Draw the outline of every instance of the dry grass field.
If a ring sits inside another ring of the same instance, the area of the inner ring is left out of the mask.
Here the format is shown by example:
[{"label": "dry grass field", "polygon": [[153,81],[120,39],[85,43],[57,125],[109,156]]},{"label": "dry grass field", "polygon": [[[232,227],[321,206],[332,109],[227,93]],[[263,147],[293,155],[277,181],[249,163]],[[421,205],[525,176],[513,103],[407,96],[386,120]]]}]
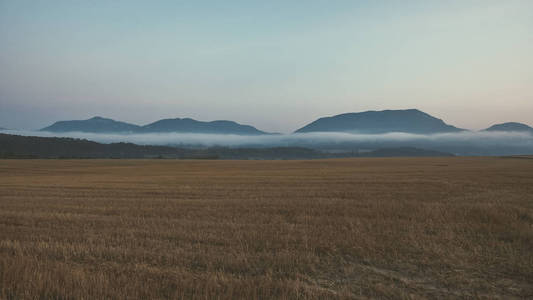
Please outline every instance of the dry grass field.
[{"label": "dry grass field", "polygon": [[533,158],[459,158],[351,159],[304,161],[191,161],[169,160],[0,160],[0,299],[108,299],[215,298],[219,299],[316,298],[533,298]]}]

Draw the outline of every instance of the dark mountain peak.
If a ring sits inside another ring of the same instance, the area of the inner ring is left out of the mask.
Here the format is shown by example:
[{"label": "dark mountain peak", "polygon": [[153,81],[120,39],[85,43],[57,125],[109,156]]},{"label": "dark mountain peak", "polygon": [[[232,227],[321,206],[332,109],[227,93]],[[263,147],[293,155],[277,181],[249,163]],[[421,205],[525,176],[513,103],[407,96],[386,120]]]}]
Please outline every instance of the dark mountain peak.
[{"label": "dark mountain peak", "polygon": [[512,132],[510,131],[517,132],[533,132],[533,128],[525,124],[516,122],[505,122],[507,123],[496,124],[484,130],[487,131],[503,131]]},{"label": "dark mountain peak", "polygon": [[354,113],[346,113],[330,117],[323,117],[311,123],[296,131],[297,133],[310,132],[346,132],[370,134],[393,132],[400,132],[422,134],[426,134],[463,131],[463,130],[447,124],[443,121],[417,109],[407,109],[403,110],[395,110],[369,111]]},{"label": "dark mountain peak", "polygon": [[60,121],[56,122],[50,126],[41,129],[41,131],[60,132],[77,132],[100,133],[115,133],[134,132],[140,129],[140,127],[136,125],[118,121],[111,119],[105,118],[98,116],[85,120],[80,120]]},{"label": "dark mountain peak", "polygon": [[437,120],[441,120],[436,118],[435,118],[428,114],[417,109],[407,109],[403,110],[382,110],[380,111],[372,110],[361,112],[357,112],[345,113],[337,115],[330,117],[324,117],[320,119],[337,118],[361,118],[359,119],[366,118],[385,118],[383,119],[392,118],[419,117],[420,118],[429,118]]},{"label": "dark mountain peak", "polygon": [[209,123],[225,124],[239,124],[235,122],[234,121],[226,120],[214,120],[216,121],[212,121]]}]

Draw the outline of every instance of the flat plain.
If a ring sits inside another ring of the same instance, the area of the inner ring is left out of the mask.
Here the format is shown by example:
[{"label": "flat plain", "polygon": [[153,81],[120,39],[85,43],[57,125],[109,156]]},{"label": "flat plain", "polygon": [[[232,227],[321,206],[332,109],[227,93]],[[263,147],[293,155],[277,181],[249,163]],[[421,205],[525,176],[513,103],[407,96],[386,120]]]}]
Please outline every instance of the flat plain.
[{"label": "flat plain", "polygon": [[0,299],[154,299],[179,298],[255,299],[285,298],[533,298],[533,158],[475,158],[453,157],[449,158],[370,158],[299,161],[83,160],[0,160]]}]

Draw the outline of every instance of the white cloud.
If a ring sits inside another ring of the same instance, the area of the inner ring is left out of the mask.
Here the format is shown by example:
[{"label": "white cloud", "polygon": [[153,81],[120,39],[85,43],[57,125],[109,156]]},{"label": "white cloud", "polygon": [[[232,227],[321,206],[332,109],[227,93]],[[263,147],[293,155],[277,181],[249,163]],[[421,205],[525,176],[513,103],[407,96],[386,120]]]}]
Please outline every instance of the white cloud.
[{"label": "white cloud", "polygon": [[57,133],[34,131],[3,130],[4,133],[29,136],[54,137],[65,137],[85,139],[102,143],[129,142],[144,145],[192,145],[209,147],[214,146],[240,147],[245,146],[273,147],[278,146],[299,146],[333,148],[342,145],[377,145],[381,147],[392,146],[444,147],[453,146],[457,147],[464,146],[487,147],[530,147],[533,151],[533,134],[521,132],[474,132],[468,131],[456,133],[449,133],[425,135],[402,133],[370,134],[359,134],[326,132],[252,136],[209,134],[165,133],[135,134],[103,134],[76,132]]}]

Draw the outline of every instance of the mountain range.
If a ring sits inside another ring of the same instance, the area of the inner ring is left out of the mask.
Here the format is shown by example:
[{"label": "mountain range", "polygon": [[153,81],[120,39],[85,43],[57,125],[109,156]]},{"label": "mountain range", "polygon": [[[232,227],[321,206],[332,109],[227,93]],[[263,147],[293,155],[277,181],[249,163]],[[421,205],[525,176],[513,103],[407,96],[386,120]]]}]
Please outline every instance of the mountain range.
[{"label": "mountain range", "polygon": [[42,129],[40,131],[57,132],[77,132],[100,133],[166,133],[170,132],[189,133],[220,134],[257,135],[268,133],[259,130],[252,126],[244,125],[231,121],[221,120],[209,122],[198,121],[193,119],[187,118],[164,119],[142,126],[123,122],[101,117],[94,117],[86,120],[59,121],[49,126]]},{"label": "mountain range", "polygon": [[[295,131],[295,133],[324,132],[342,132],[366,134],[377,134],[395,132],[418,134],[429,134],[461,132],[466,130],[450,125],[439,119],[417,109],[370,111],[355,113],[348,113],[327,117],[320,118]],[[240,124],[232,121],[222,120],[207,122],[186,118],[164,119],[142,126],[100,117],[94,117],[86,120],[59,121],[40,130],[51,132],[77,132],[100,133],[167,133],[172,132],[183,133],[254,135],[272,134],[248,125]],[[485,131],[508,131],[533,132],[533,128],[521,123],[509,122],[488,127]]]}]

